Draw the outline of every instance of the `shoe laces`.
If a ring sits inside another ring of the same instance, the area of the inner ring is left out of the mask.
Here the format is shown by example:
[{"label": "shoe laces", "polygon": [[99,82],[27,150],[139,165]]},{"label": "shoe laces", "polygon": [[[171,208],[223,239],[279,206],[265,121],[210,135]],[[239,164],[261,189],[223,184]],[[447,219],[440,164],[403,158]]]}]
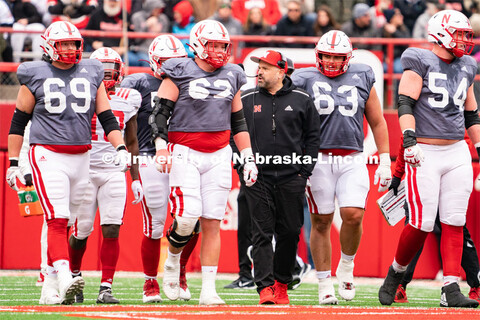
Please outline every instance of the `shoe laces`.
[{"label": "shoe laces", "polygon": [[288,288],[286,284],[281,283],[277,281],[276,282],[274,288],[274,294],[278,297],[282,297],[287,296],[287,288]]},{"label": "shoe laces", "polygon": [[144,291],[147,296],[152,295],[154,295],[159,292],[159,286],[157,281],[153,279],[149,279],[148,281],[147,279],[144,285]]}]

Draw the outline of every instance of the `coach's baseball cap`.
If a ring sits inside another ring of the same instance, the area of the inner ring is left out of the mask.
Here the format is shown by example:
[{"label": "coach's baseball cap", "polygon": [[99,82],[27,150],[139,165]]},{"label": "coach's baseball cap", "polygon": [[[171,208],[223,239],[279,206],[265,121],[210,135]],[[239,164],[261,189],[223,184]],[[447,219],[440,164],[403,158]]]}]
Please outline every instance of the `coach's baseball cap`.
[{"label": "coach's baseball cap", "polygon": [[258,57],[252,56],[250,59],[258,64],[261,60],[267,63],[277,67],[284,70],[286,74],[288,69],[287,63],[288,64],[283,58],[282,54],[279,52],[272,50],[267,50],[263,56]]}]

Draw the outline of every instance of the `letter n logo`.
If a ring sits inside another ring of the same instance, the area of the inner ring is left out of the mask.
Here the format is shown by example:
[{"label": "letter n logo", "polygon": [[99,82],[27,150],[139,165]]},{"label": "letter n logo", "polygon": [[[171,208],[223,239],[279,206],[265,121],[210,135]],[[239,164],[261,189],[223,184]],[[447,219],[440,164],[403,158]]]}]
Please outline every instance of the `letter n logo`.
[{"label": "letter n logo", "polygon": [[254,105],[254,111],[255,113],[260,112],[261,112],[261,107],[263,106],[259,105]]},{"label": "letter n logo", "polygon": [[448,24],[451,16],[450,14],[445,14],[442,18],[442,24]]}]

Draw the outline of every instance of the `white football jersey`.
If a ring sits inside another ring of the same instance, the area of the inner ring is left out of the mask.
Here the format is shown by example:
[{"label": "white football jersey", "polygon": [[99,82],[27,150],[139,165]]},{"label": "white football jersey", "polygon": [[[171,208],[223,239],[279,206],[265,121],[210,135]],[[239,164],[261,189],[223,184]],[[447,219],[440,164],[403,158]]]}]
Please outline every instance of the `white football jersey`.
[{"label": "white football jersey", "polygon": [[[107,139],[104,130],[95,114],[92,120],[92,145],[90,165],[90,170],[102,169],[100,170],[116,171],[120,169],[114,164],[114,162],[116,151]],[[120,88],[116,88],[115,94],[110,96],[110,106],[119,124],[123,136],[126,124],[132,117],[136,115],[141,104],[142,98],[139,92],[134,89]]]}]

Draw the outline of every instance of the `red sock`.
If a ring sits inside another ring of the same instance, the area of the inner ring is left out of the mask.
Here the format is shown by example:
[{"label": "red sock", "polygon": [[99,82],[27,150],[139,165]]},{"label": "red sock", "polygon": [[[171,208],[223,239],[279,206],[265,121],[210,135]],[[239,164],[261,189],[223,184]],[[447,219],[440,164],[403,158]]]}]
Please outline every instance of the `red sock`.
[{"label": "red sock", "polygon": [[441,223],[442,229],[441,242],[440,247],[442,258],[443,268],[443,272],[444,276],[451,276],[460,277],[460,269],[463,250],[463,226],[454,226]]},{"label": "red sock", "polygon": [[398,264],[402,266],[407,266],[411,261],[420,248],[422,247],[428,234],[428,233],[415,228],[408,223],[404,228],[401,235],[398,243],[397,250],[395,255],[395,259]]},{"label": "red sock", "polygon": [[48,246],[47,250],[49,259],[52,263],[61,260],[68,260],[68,246],[67,235],[66,231],[67,229],[68,219],[55,218],[47,221],[48,228],[47,232]]},{"label": "red sock", "polygon": [[191,238],[187,244],[183,249],[180,258],[180,265],[184,267],[185,267],[188,261],[190,256],[194,249],[197,243],[199,236],[199,234],[197,233]]},{"label": "red sock", "polygon": [[76,249],[72,248],[69,244],[68,248],[70,260],[70,269],[72,273],[77,274],[80,272],[83,257],[86,250],[87,245],[85,243],[85,246],[79,249]]},{"label": "red sock", "polygon": [[104,238],[102,244],[100,253],[100,257],[102,268],[102,274],[101,283],[107,282],[112,284],[117,262],[119,257],[119,242],[118,238]]},{"label": "red sock", "polygon": [[142,241],[141,250],[143,269],[146,276],[151,277],[156,277],[158,272],[158,268],[160,255],[160,249],[161,239],[152,239],[144,236]]}]

